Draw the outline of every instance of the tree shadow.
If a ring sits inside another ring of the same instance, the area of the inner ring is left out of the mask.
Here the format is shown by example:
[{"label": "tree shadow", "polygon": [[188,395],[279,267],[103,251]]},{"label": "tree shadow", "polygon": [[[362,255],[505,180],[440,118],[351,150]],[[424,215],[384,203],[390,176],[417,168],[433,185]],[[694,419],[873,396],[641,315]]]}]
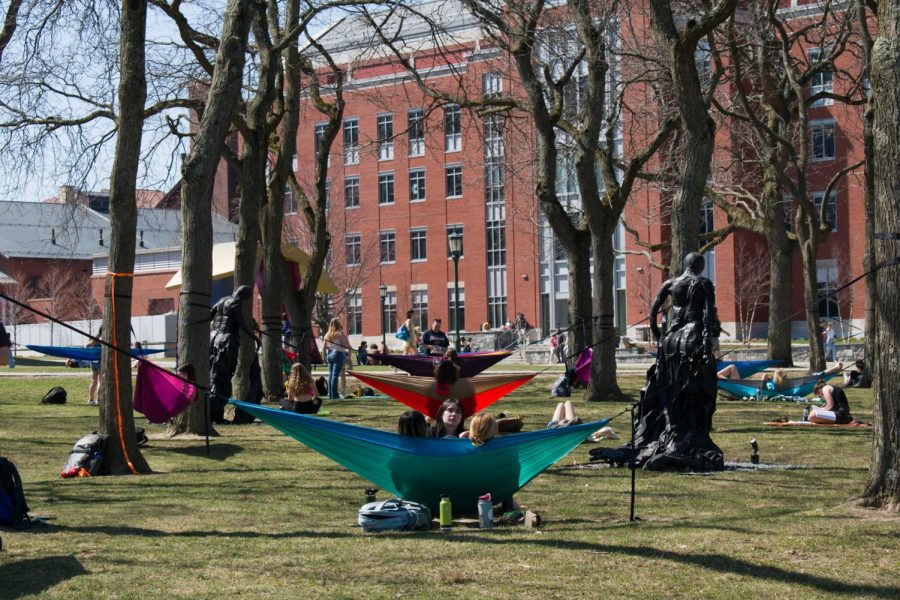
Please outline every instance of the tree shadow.
[{"label": "tree shadow", "polygon": [[89,574],[83,566],[72,554],[68,556],[52,556],[8,562],[0,565],[0,580],[3,586],[0,596],[11,599],[39,594],[57,584],[80,575]]},{"label": "tree shadow", "polygon": [[49,529],[63,530],[70,532],[116,536],[134,536],[146,538],[164,538],[168,537],[181,538],[213,538],[218,537],[227,538],[266,539],[273,540],[306,538],[310,539],[321,538],[342,538],[357,537],[357,533],[344,533],[332,530],[326,531],[319,531],[301,530],[279,533],[271,533],[255,531],[237,530],[224,531],[216,530],[192,530],[175,532],[128,526],[85,526],[49,525]]},{"label": "tree shadow", "polygon": [[[224,460],[233,456],[243,451],[243,447],[238,445],[211,441],[210,446],[210,453],[208,458],[218,460]],[[153,447],[153,451],[158,451],[171,452],[184,455],[202,458],[207,458],[207,449],[205,444],[194,446],[186,446],[182,447],[174,446],[157,446]]]}]

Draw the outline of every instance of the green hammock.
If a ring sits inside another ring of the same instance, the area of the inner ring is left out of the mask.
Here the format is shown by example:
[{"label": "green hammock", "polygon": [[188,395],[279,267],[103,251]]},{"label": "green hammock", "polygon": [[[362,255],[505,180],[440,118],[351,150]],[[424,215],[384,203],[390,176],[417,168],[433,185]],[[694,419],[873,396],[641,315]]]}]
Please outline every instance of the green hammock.
[{"label": "green hammock", "polygon": [[609,419],[557,429],[547,429],[498,437],[477,448],[467,439],[405,437],[385,431],[260,406],[232,400],[233,404],[398,497],[427,505],[436,511],[442,492],[450,495],[455,512],[472,513],[476,511],[478,496],[490,492],[496,501],[509,499],[515,492],[578,446],[592,432],[608,423]]}]

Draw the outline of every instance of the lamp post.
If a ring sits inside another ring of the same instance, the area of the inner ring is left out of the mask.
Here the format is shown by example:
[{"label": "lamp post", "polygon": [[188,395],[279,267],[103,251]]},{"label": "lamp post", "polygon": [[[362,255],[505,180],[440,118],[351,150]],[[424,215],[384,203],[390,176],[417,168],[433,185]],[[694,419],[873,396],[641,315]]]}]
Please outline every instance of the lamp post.
[{"label": "lamp post", "polygon": [[457,232],[453,232],[448,237],[449,252],[454,264],[454,319],[457,351],[461,349],[459,310],[459,281],[458,266],[459,260],[462,254],[462,235]]},{"label": "lamp post", "polygon": [[386,335],[385,312],[385,305],[387,293],[387,287],[382,283],[379,288],[381,307],[381,318],[382,340],[382,352],[386,354]]}]

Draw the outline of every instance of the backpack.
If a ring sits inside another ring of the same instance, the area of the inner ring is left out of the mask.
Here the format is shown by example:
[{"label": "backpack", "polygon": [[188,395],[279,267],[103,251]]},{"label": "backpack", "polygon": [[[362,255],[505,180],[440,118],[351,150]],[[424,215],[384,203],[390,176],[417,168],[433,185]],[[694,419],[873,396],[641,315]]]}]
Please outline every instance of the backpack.
[{"label": "backpack", "polygon": [[18,527],[30,520],[28,514],[29,510],[25,498],[21,479],[16,467],[9,459],[0,457],[0,525]]},{"label": "backpack", "polygon": [[362,506],[359,511],[358,522],[365,532],[376,532],[390,530],[409,530],[430,528],[431,520],[431,514],[429,508],[424,505],[396,498],[383,501],[368,503]]},{"label": "backpack", "polygon": [[571,387],[568,379],[566,375],[562,375],[554,382],[551,388],[551,397],[571,397]]},{"label": "backpack", "polygon": [[98,474],[102,465],[107,442],[109,436],[96,432],[81,437],[75,444],[61,472],[61,477],[66,478],[81,476],[90,476]]},{"label": "backpack", "polygon": [[319,376],[315,381],[315,385],[316,391],[318,396],[323,397],[328,396],[328,384],[324,376]]},{"label": "backpack", "polygon": [[409,340],[410,336],[409,330],[405,324],[403,324],[396,330],[395,336],[398,340],[405,341]]},{"label": "backpack", "polygon": [[361,396],[366,397],[370,397],[375,396],[375,391],[370,387],[363,387],[361,390]]},{"label": "backpack", "polygon": [[65,389],[57,386],[50,389],[41,400],[41,404],[65,404],[67,400],[67,393]]}]

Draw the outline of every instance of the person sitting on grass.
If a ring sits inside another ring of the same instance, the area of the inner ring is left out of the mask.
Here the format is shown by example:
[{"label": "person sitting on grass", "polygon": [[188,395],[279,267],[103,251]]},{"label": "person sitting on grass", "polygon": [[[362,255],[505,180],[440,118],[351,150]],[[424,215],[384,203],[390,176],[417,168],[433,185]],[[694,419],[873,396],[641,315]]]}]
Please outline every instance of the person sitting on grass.
[{"label": "person sitting on grass", "polygon": [[454,398],[449,398],[444,400],[437,412],[435,419],[435,423],[431,430],[431,437],[440,438],[448,437],[457,438],[466,430],[463,426],[463,410],[460,401]]},{"label": "person sitting on grass", "polygon": [[863,377],[866,372],[866,366],[864,361],[860,359],[854,362],[855,370],[851,369],[844,373],[844,387],[860,387],[863,380]]},{"label": "person sitting on grass", "polygon": [[572,402],[568,399],[567,401],[558,403],[551,419],[548,423],[547,428],[552,429],[565,427],[583,423],[582,419],[576,416]]},{"label": "person sitting on grass", "polygon": [[401,415],[398,421],[398,434],[409,437],[416,437],[423,438],[428,436],[428,429],[426,420],[424,416],[421,412],[413,410],[408,410]]},{"label": "person sitting on grass", "polygon": [[825,400],[825,407],[813,407],[808,417],[808,421],[817,424],[846,424],[853,421],[849,408],[849,404],[846,396],[844,392],[841,388],[828,384],[824,381],[820,381],[813,387],[813,393],[817,396]]},{"label": "person sitting on grass", "polygon": [[291,372],[286,385],[287,403],[282,407],[303,414],[317,414],[322,404],[322,400],[317,397],[316,390],[309,372],[302,363],[294,363],[291,368]]}]

